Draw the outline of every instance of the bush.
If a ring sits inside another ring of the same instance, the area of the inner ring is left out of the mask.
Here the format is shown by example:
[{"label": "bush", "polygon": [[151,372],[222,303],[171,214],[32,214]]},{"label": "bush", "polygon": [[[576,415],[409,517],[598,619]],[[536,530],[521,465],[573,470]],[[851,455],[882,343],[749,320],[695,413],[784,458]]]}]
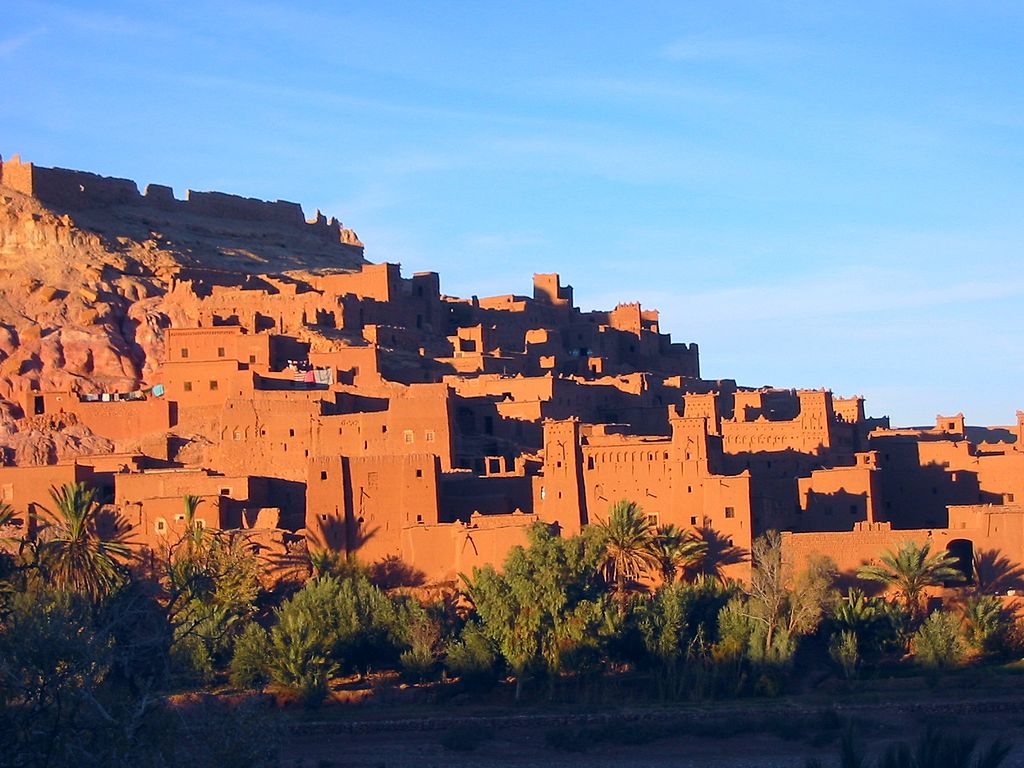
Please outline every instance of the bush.
[{"label": "bush", "polygon": [[214,678],[215,674],[213,658],[206,643],[198,635],[188,634],[176,640],[172,645],[170,651],[170,658],[171,668],[177,677],[186,682],[204,684],[211,682]]},{"label": "bush", "polygon": [[829,654],[832,659],[841,669],[846,679],[852,679],[856,674],[860,661],[857,634],[851,630],[845,630],[833,635],[829,645]]},{"label": "bush", "polygon": [[91,738],[92,710],[79,705],[101,691],[112,661],[112,644],[109,637],[92,626],[92,603],[84,596],[41,589],[37,592],[15,593],[9,602],[9,612],[0,626],[0,741],[3,745],[0,764],[21,765],[42,765],[46,762],[74,764],[75,750]]},{"label": "bush", "polygon": [[235,642],[233,655],[230,665],[230,675],[232,683],[240,688],[260,689],[268,683],[270,679],[268,664],[270,653],[270,642],[267,634],[257,623],[253,622],[246,626]]},{"label": "bush", "polygon": [[403,637],[404,641],[409,647],[399,655],[399,662],[404,676],[412,680],[421,681],[432,677],[438,666],[438,649],[441,639],[441,629],[439,621],[429,612],[412,600],[407,600],[398,604],[399,619],[398,624],[404,628]]},{"label": "bush", "polygon": [[486,690],[494,686],[498,678],[497,669],[497,654],[492,644],[483,634],[475,622],[470,622],[465,627],[460,638],[448,644],[446,655],[445,666],[449,673],[459,678],[466,688],[473,690]]},{"label": "bush", "polygon": [[973,596],[966,601],[963,607],[964,629],[965,640],[970,647],[983,653],[998,654],[1008,650],[1008,642],[1013,624],[1013,617],[1004,608],[1001,600],[997,596],[989,595],[985,596]]},{"label": "bush", "polygon": [[292,694],[307,707],[319,706],[326,694],[328,681],[338,668],[337,664],[329,655],[330,639],[323,624],[299,612],[285,610],[287,602],[279,614],[279,621],[270,634],[269,670],[272,681],[283,690]]},{"label": "bush", "polygon": [[912,645],[916,661],[927,668],[940,670],[952,668],[960,663],[965,655],[966,647],[960,633],[959,622],[954,616],[937,610],[929,616],[913,636]]}]

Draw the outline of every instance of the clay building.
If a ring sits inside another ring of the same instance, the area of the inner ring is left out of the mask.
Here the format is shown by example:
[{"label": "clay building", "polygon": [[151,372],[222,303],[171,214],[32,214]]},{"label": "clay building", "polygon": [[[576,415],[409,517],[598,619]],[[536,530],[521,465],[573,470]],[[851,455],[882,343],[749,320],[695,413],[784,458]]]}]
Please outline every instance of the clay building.
[{"label": "clay building", "polygon": [[[50,485],[83,479],[96,485],[142,549],[157,550],[181,530],[184,494],[200,497],[197,518],[206,526],[245,532],[267,552],[293,555],[300,540],[375,564],[400,565],[424,581],[450,579],[485,561],[498,564],[536,520],[556,525],[567,536],[603,519],[618,500],[634,500],[656,524],[712,532],[744,551],[765,529],[782,529],[794,557],[821,551],[851,569],[903,535],[1023,558],[1020,503],[1024,501],[1024,412],[1012,427],[970,428],[962,415],[938,418],[935,428],[891,429],[888,420],[867,417],[863,398],[835,396],[831,391],[759,388],[701,378],[698,345],[675,342],[663,331],[658,311],[630,303],[584,312],[558,274],[535,274],[530,294],[462,298],[445,295],[433,271],[403,277],[399,264],[366,262],[356,234],[320,214],[306,221],[299,206],[203,191],[178,200],[170,189],[69,170],[43,168],[15,159],[0,163],[0,182],[10,211],[9,250],[32,262],[40,238],[54,240],[53,257],[84,247],[103,268],[81,269],[82,286],[62,282],[75,270],[25,279],[26,294],[42,308],[30,325],[15,317],[1,339],[0,386],[9,435],[0,469],[0,494],[27,528],[34,506],[47,503]],[[81,326],[62,348],[48,351],[72,314]],[[47,423],[79,430],[72,437],[46,433]],[[77,348],[94,336],[103,347]]]}]

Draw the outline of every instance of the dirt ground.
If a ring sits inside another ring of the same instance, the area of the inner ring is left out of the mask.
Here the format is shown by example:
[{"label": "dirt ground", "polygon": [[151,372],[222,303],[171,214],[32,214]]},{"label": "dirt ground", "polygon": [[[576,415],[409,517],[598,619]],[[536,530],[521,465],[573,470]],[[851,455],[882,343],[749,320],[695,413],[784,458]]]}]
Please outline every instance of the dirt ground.
[{"label": "dirt ground", "polygon": [[[1016,742],[1002,768],[1024,768],[1024,694],[1019,700],[934,702],[925,707],[881,703],[838,708],[839,719],[826,728],[811,725],[788,728],[787,720],[801,723],[810,710],[772,712],[706,707],[693,716],[730,723],[725,731],[743,730],[745,719],[758,718],[770,729],[777,728],[782,734],[766,732],[764,724],[751,733],[700,735],[685,732],[688,713],[664,709],[624,712],[618,724],[613,714],[550,717],[536,714],[393,720],[359,720],[357,716],[304,723],[286,736],[281,746],[281,765],[287,768],[420,768],[472,766],[487,768],[560,768],[564,766],[682,768],[803,768],[809,758],[817,758],[825,766],[837,766],[841,733],[851,724],[872,762],[889,743],[916,739],[929,727],[976,735],[982,747],[997,738]],[[649,733],[640,743],[625,743],[633,731]],[[469,750],[450,748],[476,741]],[[551,744],[568,733],[567,743]]]}]

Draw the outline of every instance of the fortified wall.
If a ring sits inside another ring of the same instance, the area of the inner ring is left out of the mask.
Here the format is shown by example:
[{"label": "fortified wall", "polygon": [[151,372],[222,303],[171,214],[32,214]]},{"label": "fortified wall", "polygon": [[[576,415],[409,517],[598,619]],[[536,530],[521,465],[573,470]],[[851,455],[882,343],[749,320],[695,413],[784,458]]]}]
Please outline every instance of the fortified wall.
[{"label": "fortified wall", "polygon": [[212,219],[277,223],[318,237],[326,241],[363,248],[354,231],[347,229],[334,217],[328,218],[318,211],[314,219],[307,221],[299,204],[282,200],[266,201],[217,192],[198,192],[188,189],[184,200],[176,199],[171,187],[150,183],[141,194],[135,181],[103,176],[89,172],[58,168],[47,168],[24,162],[16,155],[7,161],[0,158],[0,184],[34,198],[47,205],[64,210],[74,211],[123,206],[147,208]]}]

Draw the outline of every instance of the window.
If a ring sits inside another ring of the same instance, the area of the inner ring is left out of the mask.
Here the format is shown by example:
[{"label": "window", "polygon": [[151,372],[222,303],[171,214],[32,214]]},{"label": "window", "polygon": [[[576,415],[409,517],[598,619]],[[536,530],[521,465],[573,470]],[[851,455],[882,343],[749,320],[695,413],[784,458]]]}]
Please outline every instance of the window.
[{"label": "window", "polygon": [[289,431],[289,437],[294,437],[295,435],[295,430],[292,428],[290,428]]},{"label": "window", "polygon": [[218,390],[219,386],[219,384],[217,380],[210,380],[209,383],[209,389],[210,391],[214,391]]},{"label": "window", "polygon": [[320,479],[323,480],[327,480],[328,478],[328,472],[326,471],[321,471],[320,474]]},{"label": "window", "polygon": [[228,488],[224,487],[226,488],[220,488],[219,492],[221,496],[230,496],[232,492],[232,488]]},{"label": "window", "polygon": [[175,515],[175,520],[179,522],[184,521],[185,519],[185,515],[183,514],[179,514]]},{"label": "window", "polygon": [[734,507],[727,506],[725,509],[725,516],[728,520],[735,517],[735,511]]},{"label": "window", "polygon": [[427,443],[431,443],[435,442],[435,430],[425,430],[425,440]]},{"label": "window", "polygon": [[221,347],[217,347],[217,356],[221,358],[225,357],[225,348]]},{"label": "window", "polygon": [[403,435],[403,439],[406,444],[412,444],[414,441],[414,434],[413,430],[404,430]]},{"label": "window", "polygon": [[189,356],[189,352],[188,348],[184,347],[180,349],[180,357],[186,360]]},{"label": "window", "polygon": [[192,382],[188,381],[187,381],[183,383],[183,390],[186,392],[191,392],[192,390]]},{"label": "window", "polygon": [[255,364],[257,361],[257,356],[252,354],[248,356],[248,360],[250,364]]},{"label": "window", "polygon": [[242,434],[239,430],[235,430],[233,433],[233,439],[236,441],[240,441],[242,438]]},{"label": "window", "polygon": [[696,526],[698,522],[698,518],[695,516],[691,516],[690,519],[690,525],[695,526]]},{"label": "window", "polygon": [[418,478],[422,478],[423,476],[423,470],[421,469],[417,469],[416,472],[416,477]]},{"label": "window", "polygon": [[162,534],[166,533],[167,527],[166,520],[162,518],[157,518],[155,522],[155,529],[158,534]]},{"label": "window", "polygon": [[381,428],[381,432],[383,433],[387,433],[388,429],[387,425],[382,425]]}]

